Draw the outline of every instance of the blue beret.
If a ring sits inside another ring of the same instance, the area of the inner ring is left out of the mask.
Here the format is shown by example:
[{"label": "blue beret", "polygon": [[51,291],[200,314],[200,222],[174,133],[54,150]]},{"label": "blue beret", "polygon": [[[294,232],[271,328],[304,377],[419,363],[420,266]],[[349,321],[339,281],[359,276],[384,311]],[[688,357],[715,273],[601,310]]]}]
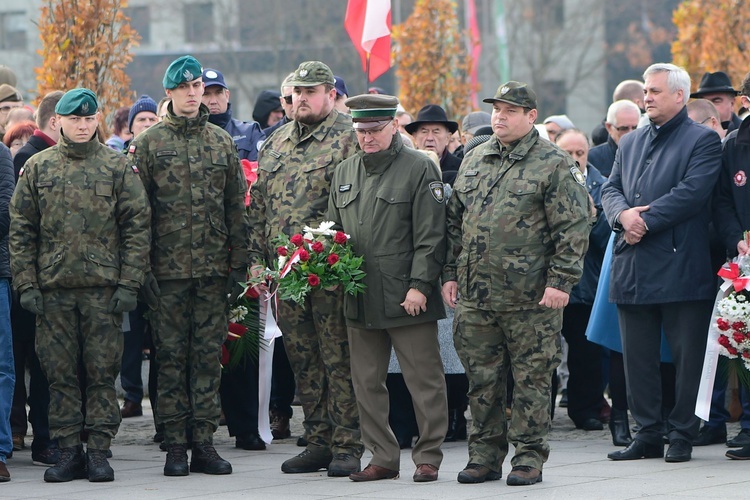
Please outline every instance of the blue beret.
[{"label": "blue beret", "polygon": [[166,89],[173,89],[182,83],[193,81],[202,76],[202,66],[193,56],[185,55],[177,59],[170,64],[165,73],[163,80],[163,87]]},{"label": "blue beret", "polygon": [[77,88],[66,92],[58,102],[55,108],[56,113],[63,116],[71,115],[82,116],[90,116],[95,114],[98,110],[98,103],[96,94],[91,90],[84,88]]}]

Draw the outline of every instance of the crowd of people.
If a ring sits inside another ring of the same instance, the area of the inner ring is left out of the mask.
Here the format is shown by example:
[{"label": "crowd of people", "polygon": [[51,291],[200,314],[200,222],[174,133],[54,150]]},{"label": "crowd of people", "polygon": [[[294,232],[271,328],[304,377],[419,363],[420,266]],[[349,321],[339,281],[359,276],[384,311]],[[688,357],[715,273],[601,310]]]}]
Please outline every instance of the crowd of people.
[{"label": "crowd of people", "polygon": [[[48,93],[34,111],[24,103],[12,70],[0,67],[0,382],[0,481],[10,481],[6,459],[26,446],[27,423],[33,425],[31,456],[49,482],[114,481],[110,446],[123,418],[143,416],[141,366],[147,352],[155,440],[166,453],[163,475],[230,474],[233,468],[215,449],[212,437],[223,420],[238,449],[266,450],[259,424],[268,412],[272,439],[289,439],[293,399],[303,408],[302,452],[280,464],[285,474],[318,472],[359,482],[399,478],[401,449],[412,448],[415,482],[437,481],[446,441],[466,440],[470,459],[456,479],[462,484],[499,480],[512,443],[508,486],[539,484],[550,450],[548,435],[558,393],[575,427],[592,432],[608,424],[616,450],[607,456],[614,461],[662,457],[668,462],[690,461],[693,447],[726,442],[730,459],[750,459],[750,393],[742,390],[742,432],[727,442],[726,376],[715,379],[710,419],[701,429],[695,406],[719,267],[729,258],[750,253],[742,232],[750,225],[746,178],[750,123],[735,114],[735,100],[750,109],[750,74],[736,91],[725,73],[707,73],[694,94],[686,70],[665,62],[647,67],[642,80],[625,80],[616,88],[605,119],[589,136],[564,115],[538,117],[536,92],[525,83],[509,80],[484,100],[493,110],[469,112],[458,126],[440,105],[427,103],[413,115],[379,87],[350,97],[345,82],[320,60],[303,62],[274,89],[260,92],[250,121],[233,117],[229,86],[222,73],[186,54],[165,69],[161,102],[146,95],[113,113],[113,135],[102,136],[102,112],[95,92],[82,88]],[[275,341],[270,406],[258,407],[261,384],[257,362],[221,368],[220,354],[227,337],[228,309],[245,290],[248,277],[261,277],[276,259],[275,237],[329,220],[350,236],[355,251],[364,258],[366,292],[353,297],[340,288],[314,288],[302,303],[280,300],[275,314],[283,336]],[[257,164],[257,180],[248,188],[245,170]],[[121,407],[114,388],[119,373],[125,396]],[[361,461],[366,448],[373,455],[365,467]]]}]

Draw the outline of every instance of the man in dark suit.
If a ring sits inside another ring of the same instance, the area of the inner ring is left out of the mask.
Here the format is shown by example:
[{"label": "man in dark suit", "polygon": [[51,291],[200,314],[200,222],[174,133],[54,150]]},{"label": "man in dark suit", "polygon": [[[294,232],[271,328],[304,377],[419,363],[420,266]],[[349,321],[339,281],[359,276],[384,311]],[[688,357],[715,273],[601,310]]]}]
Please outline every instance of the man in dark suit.
[{"label": "man in dark suit", "polygon": [[[693,441],[697,434],[700,421],[694,411],[712,306],[716,291],[715,271],[711,267],[709,246],[710,196],[721,166],[721,141],[715,132],[690,120],[685,109],[690,90],[690,78],[685,70],[671,64],[654,64],[645,71],[645,104],[650,124],[622,137],[609,181],[603,188],[602,203],[611,227],[618,233],[612,263],[610,301],[617,303],[631,413],[642,426],[630,446],[607,456],[614,461],[664,457],[663,438],[666,431],[670,444],[665,459],[668,463],[690,461]],[[662,330],[669,342],[676,371],[676,404],[665,420],[662,415],[659,361]]]}]

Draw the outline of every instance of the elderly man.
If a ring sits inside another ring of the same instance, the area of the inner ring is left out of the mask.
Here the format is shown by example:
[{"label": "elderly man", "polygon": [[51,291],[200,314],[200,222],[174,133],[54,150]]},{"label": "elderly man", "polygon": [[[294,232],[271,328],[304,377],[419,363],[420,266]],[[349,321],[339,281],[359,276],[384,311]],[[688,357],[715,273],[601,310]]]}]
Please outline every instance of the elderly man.
[{"label": "elderly man", "polygon": [[392,345],[399,360],[407,386],[413,395],[420,437],[412,453],[417,469],[413,477],[416,482],[436,481],[442,457],[440,447],[447,430],[447,401],[437,336],[437,320],[445,317],[438,281],[445,252],[445,214],[443,202],[443,187],[437,167],[424,155],[404,146],[394,119],[398,100],[392,96],[367,94],[347,99],[358,140],[357,153],[341,163],[334,173],[329,201],[329,217],[351,235],[355,251],[365,257],[367,290],[362,296],[345,296],[345,310],[351,356],[352,374],[364,444],[373,452],[373,458],[365,469],[349,476],[354,482],[395,478],[399,476],[400,446],[388,423],[389,397],[385,384]]},{"label": "elderly man", "polygon": [[445,110],[438,105],[428,104],[420,110],[415,120],[403,127],[407,133],[413,137],[417,149],[432,151],[436,153],[439,159],[443,182],[449,184],[454,182],[461,160],[448,151],[448,147],[452,134],[458,130],[458,122],[448,120]]},{"label": "elderly man", "polygon": [[609,106],[605,123],[605,127],[608,134],[607,141],[592,148],[589,152],[588,161],[598,169],[602,175],[606,177],[610,174],[620,140],[624,135],[636,129],[638,126],[641,115],[640,110],[637,105],[630,100],[623,99],[614,102]]},{"label": "elderly man", "polygon": [[706,72],[703,76],[696,92],[690,94],[690,98],[697,99],[706,99],[713,103],[719,113],[722,126],[728,133],[738,128],[742,121],[734,112],[734,104],[738,91],[733,88],[730,80],[727,74],[721,71],[713,73]]},{"label": "elderly man", "polygon": [[[571,290],[581,277],[583,259],[588,246],[590,205],[583,175],[569,155],[541,138],[534,125],[537,115],[536,94],[524,83],[511,81],[499,87],[495,95],[483,101],[493,104],[492,123],[495,137],[472,150],[463,163],[447,206],[447,256],[443,274],[442,299],[456,310],[453,339],[469,380],[469,398],[473,422],[469,438],[469,462],[457,478],[460,483],[476,483],[499,479],[510,441],[514,446],[513,468],[506,481],[510,485],[531,485],[542,481],[542,467],[549,454],[547,439],[550,424],[551,374],[560,361],[560,335],[563,309],[568,303]],[[508,368],[512,369],[516,384],[509,429],[506,418],[506,387]]]},{"label": "elderly man", "polygon": [[[683,462],[691,459],[692,441],[697,435],[700,422],[694,411],[709,322],[716,289],[715,270],[711,268],[709,245],[710,197],[721,167],[721,145],[719,135],[687,118],[686,105],[690,90],[690,77],[684,69],[671,64],[659,63],[650,66],[644,73],[646,111],[652,124],[627,135],[621,141],[609,182],[603,187],[602,202],[606,215],[617,236],[614,248],[609,299],[617,305],[631,414],[641,426],[633,442],[626,449],[608,454],[613,461],[664,457],[663,437],[666,429],[670,444],[665,458],[666,462]],[[665,421],[661,407],[660,347],[662,330],[670,346],[676,371],[675,404]]]},{"label": "elderly man", "polygon": [[564,130],[575,128],[575,126],[565,113],[561,115],[552,115],[544,119],[543,124],[547,132],[548,138],[550,141],[554,143],[558,134]]}]

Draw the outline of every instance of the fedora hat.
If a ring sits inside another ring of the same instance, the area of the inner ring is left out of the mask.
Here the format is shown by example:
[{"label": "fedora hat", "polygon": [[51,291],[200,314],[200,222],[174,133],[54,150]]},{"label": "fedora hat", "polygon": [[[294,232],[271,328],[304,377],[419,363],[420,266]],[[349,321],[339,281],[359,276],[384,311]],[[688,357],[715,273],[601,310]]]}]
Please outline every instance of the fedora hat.
[{"label": "fedora hat", "polygon": [[413,134],[423,123],[440,123],[445,125],[452,135],[458,128],[458,122],[448,120],[446,112],[441,106],[433,104],[429,104],[421,108],[417,116],[416,120],[404,127],[408,134]]},{"label": "fedora hat", "polygon": [[691,98],[699,98],[707,94],[718,93],[728,93],[736,96],[739,92],[733,88],[730,79],[726,73],[719,71],[718,72],[712,73],[706,72],[702,78],[698,90],[690,95]]}]

